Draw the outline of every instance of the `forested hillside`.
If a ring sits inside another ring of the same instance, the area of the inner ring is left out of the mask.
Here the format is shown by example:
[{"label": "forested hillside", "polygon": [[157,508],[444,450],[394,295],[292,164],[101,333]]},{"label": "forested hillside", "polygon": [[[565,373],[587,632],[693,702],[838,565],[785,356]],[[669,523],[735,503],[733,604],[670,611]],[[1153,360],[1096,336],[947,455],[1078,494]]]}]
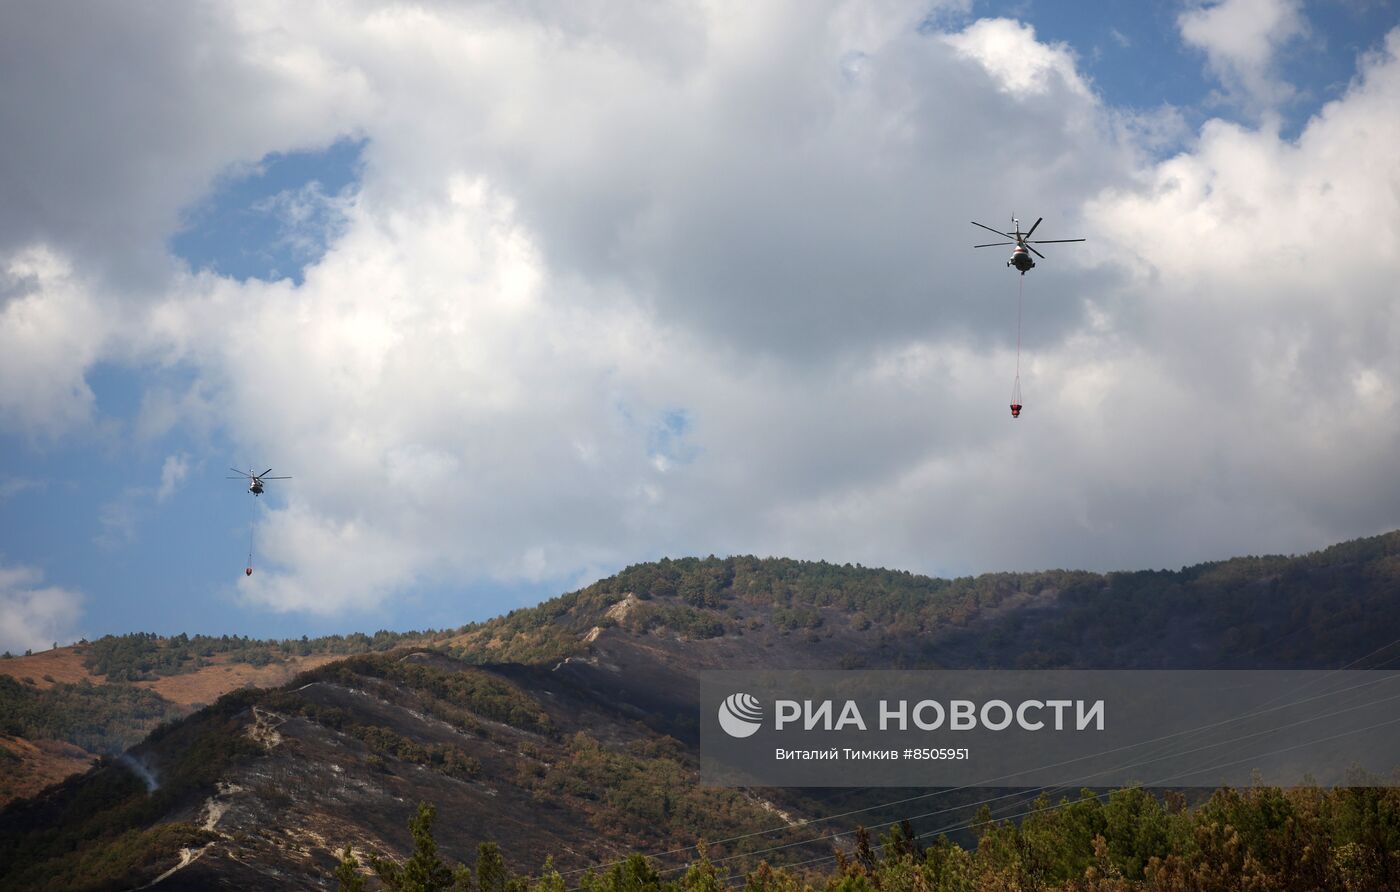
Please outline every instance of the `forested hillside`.
[{"label": "forested hillside", "polygon": [[633,634],[660,633],[689,640],[771,634],[815,644],[859,632],[861,659],[875,665],[1032,668],[1051,667],[1323,667],[1343,655],[1359,656],[1400,636],[1400,531],[1297,556],[1247,556],[1171,570],[1099,573],[1059,570],[940,579],[905,572],[826,563],[747,557],[666,560],[634,566],[588,587],[490,621],[465,627],[445,645],[468,660],[539,663],[584,653],[588,630],[617,627]]},{"label": "forested hillside", "polygon": [[358,634],[284,640],[257,640],[239,636],[158,636],[148,633],[125,634],[21,656],[0,655],[0,805],[17,796],[30,795],[74,772],[83,771],[98,755],[116,755],[138,742],[161,723],[189,714],[234,688],[277,686],[300,672],[346,655],[380,652],[410,642],[428,642],[447,633],[379,631],[373,635]]},{"label": "forested hillside", "polygon": [[[710,668],[967,667],[1378,667],[1400,660],[1400,534],[1392,533],[1297,557],[1246,557],[1175,570],[1101,574],[1060,570],[945,580],[888,570],[752,557],[668,560],[640,565],[541,605],[450,632],[269,644],[270,667],[289,674],[266,689],[233,690],[187,718],[163,725],[124,755],[0,812],[0,885],[60,889],[132,888],[167,874],[154,888],[322,888],[346,846],[403,858],[413,843],[405,829],[419,800],[436,804],[443,850],[460,859],[490,839],[508,861],[536,874],[545,853],[566,873],[625,859],[633,852],[672,852],[657,863],[667,881],[679,877],[698,837],[712,841],[711,861],[766,891],[804,882],[854,889],[1209,888],[1387,888],[1400,818],[1393,793],[1366,786],[1349,791],[1233,791],[1180,799],[1054,791],[1048,809],[1029,792],[943,791],[940,807],[900,805],[891,790],[718,790],[698,786],[696,673]],[[82,681],[20,679],[5,686],[25,731],[73,735],[93,730],[53,719],[52,711],[98,709],[122,689],[133,711],[161,706],[134,693],[238,671],[229,656],[259,654],[247,641],[133,636],[66,659],[93,659]],[[921,847],[886,860],[862,855],[857,824],[885,831],[907,817]],[[630,889],[651,888],[652,879],[605,874]],[[341,659],[332,646],[380,651]],[[790,875],[756,868],[760,859],[788,867]],[[813,834],[808,822],[845,814]]]},{"label": "forested hillside", "polygon": [[588,872],[561,874],[550,859],[530,871],[511,870],[493,841],[478,844],[474,865],[457,862],[437,849],[433,829],[437,809],[424,802],[410,824],[415,845],[406,863],[374,851],[357,856],[346,847],[333,876],[341,892],[378,880],[388,889],[443,890],[497,889],[533,892],[707,892],[741,888],[748,892],[1020,892],[1134,892],[1273,890],[1305,892],[1347,892],[1400,889],[1400,791],[1365,787],[1335,789],[1257,787],[1243,790],[1221,789],[1193,808],[1176,792],[1159,797],[1136,787],[1053,799],[1044,795],[1026,804],[1015,820],[995,820],[986,806],[964,825],[971,841],[962,846],[943,832],[917,832],[907,820],[871,831],[862,826],[832,846],[833,852],[780,866],[725,855],[702,842],[687,848],[685,864],[665,863],[638,851]]}]

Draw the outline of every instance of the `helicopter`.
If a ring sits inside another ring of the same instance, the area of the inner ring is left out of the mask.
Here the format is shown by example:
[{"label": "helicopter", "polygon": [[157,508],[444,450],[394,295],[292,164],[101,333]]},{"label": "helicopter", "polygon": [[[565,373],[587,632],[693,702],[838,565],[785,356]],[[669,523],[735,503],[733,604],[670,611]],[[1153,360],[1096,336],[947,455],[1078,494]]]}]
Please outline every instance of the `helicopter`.
[{"label": "helicopter", "polygon": [[241,471],[235,468],[229,468],[240,476],[236,477],[226,477],[226,479],[248,479],[249,483],[248,491],[259,497],[264,491],[264,480],[276,480],[293,479],[289,476],[270,477],[271,468],[259,474],[247,473]]},{"label": "helicopter", "polygon": [[1016,245],[1013,253],[1006,263],[1008,267],[1014,267],[1019,270],[1022,276],[1037,265],[1030,257],[1031,252],[1044,260],[1044,255],[1030,245],[1037,244],[1079,242],[1086,241],[1082,238],[1076,239],[1044,240],[1029,241],[1030,237],[1044,219],[1039,217],[1027,232],[1021,233],[1019,220],[1012,216],[1013,232],[1002,232],[973,220],[971,224],[1015,241],[1005,241],[972,246],[976,248],[1009,245]]}]

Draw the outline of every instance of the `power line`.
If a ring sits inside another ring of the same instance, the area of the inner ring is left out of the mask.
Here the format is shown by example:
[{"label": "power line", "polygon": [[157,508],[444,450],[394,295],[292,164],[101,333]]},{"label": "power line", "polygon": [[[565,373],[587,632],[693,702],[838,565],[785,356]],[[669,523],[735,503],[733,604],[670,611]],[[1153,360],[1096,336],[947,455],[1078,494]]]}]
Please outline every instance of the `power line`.
[{"label": "power line", "polygon": [[[1358,729],[1329,736],[1254,756],[1218,764],[1211,768],[1223,768],[1257,759],[1280,754],[1308,746],[1400,723],[1400,717]],[[983,822],[973,821],[916,834],[913,838],[917,840],[937,834],[943,834],[970,829]],[[1003,821],[1051,811],[1074,804],[1066,800],[1060,803],[1003,817]],[[837,854],[833,854],[779,866],[785,868],[798,867],[835,860]],[[1182,777],[1188,777],[1199,772],[1192,771],[1153,780],[1143,786],[1157,786]],[[746,874],[734,874],[721,881],[727,884],[746,877]],[[1101,800],[1112,792],[1102,792],[1089,798]],[[1087,801],[1082,798],[1076,802]]]},{"label": "power line", "polygon": [[[1325,697],[1330,697],[1393,679],[1376,679],[1338,690],[1316,695],[1271,708],[1257,710],[1253,712],[1144,741],[1117,747],[1097,753],[979,781],[953,788],[943,789],[834,814],[806,820],[778,827],[731,836],[706,844],[718,846],[779,832],[789,831],[845,817],[893,807],[899,805],[968,790],[984,788],[1020,775],[1062,766],[1197,733],[1302,704]],[[1398,638],[1344,665],[1306,683],[1295,689],[1295,693],[1344,671],[1400,643]],[[759,850],[727,856],[711,863],[718,863],[804,844],[814,844],[843,834],[839,832]],[[989,799],[900,820],[915,820],[949,811],[1025,794],[1020,791]],[[560,873],[562,877],[596,869],[604,869],[622,863],[625,859],[616,860]],[[693,844],[650,854],[645,857],[659,858],[691,851],[697,847]],[[1196,749],[1164,755],[1139,763],[1130,764],[1122,768],[1136,767],[1174,756],[1188,755]],[[673,872],[685,868],[681,866],[663,869],[662,873]],[[873,826],[878,827],[890,826],[898,820]],[[1276,697],[1264,703],[1265,707],[1280,698]],[[1096,772],[1085,777],[1091,778],[1105,772]],[[1373,705],[1377,702],[1386,702],[1394,697],[1365,705]],[[1237,739],[1245,739],[1258,734],[1251,734]],[[1040,787],[1041,791],[1056,787]],[[576,892],[575,888],[567,892]]]},{"label": "power line", "polygon": [[[1086,783],[1103,774],[1146,766],[1171,758],[1177,758],[1235,743],[1265,734],[1270,734],[1287,729],[1400,699],[1400,692],[1390,696],[1279,726],[1258,731],[1187,750],[1168,753],[1120,766],[1106,768],[1061,784],[1041,786],[1028,793],[1021,790],[918,815],[909,816],[867,826],[867,830],[880,829],[907,821],[917,820],[1023,795],[1038,795],[1048,790]],[[813,844],[838,837],[851,831],[843,831],[824,835],[813,839],[791,842],[749,852],[741,853],[711,860],[716,864],[807,844]],[[1225,763],[1177,776],[1187,776],[1217,769],[1234,763]],[[1269,755],[1251,756],[1239,761],[1247,761]],[[1098,755],[1104,755],[1116,751],[1110,750]],[[679,868],[670,868],[662,873]],[[1133,748],[1129,746],[1117,749]]]}]

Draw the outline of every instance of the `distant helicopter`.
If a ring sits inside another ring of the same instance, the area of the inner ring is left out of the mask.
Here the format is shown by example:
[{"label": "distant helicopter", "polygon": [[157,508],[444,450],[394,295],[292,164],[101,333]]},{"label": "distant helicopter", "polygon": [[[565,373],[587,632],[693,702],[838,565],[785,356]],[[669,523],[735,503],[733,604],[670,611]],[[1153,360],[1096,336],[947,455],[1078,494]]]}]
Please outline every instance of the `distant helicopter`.
[{"label": "distant helicopter", "polygon": [[1030,245],[1036,244],[1082,242],[1086,239],[1039,240],[1029,241],[1030,236],[1044,219],[1039,217],[1027,233],[1021,233],[1018,220],[1012,217],[1014,232],[1002,232],[975,221],[970,221],[974,225],[1015,241],[1005,241],[972,246],[976,248],[1010,245],[1016,246],[1006,265],[1018,269],[1022,275],[1036,266],[1029,253],[1033,253],[1044,260],[1044,255]]},{"label": "distant helicopter", "polygon": [[293,479],[289,476],[268,477],[271,472],[271,467],[260,474],[246,473],[234,468],[229,468],[237,473],[239,477],[226,477],[226,479],[246,479],[250,481],[248,491],[259,497],[264,491],[264,480],[276,480]]},{"label": "distant helicopter", "polygon": [[[226,477],[226,479],[245,479],[249,481],[248,491],[259,497],[264,491],[264,480],[278,480],[293,479],[289,476],[280,476],[274,477],[270,476],[272,469],[270,468],[260,474],[255,474],[250,471],[246,473],[236,468],[229,468],[239,476],[235,477]],[[248,561],[245,571],[245,576],[251,576],[253,572],[252,528],[250,524],[250,535]]]}]

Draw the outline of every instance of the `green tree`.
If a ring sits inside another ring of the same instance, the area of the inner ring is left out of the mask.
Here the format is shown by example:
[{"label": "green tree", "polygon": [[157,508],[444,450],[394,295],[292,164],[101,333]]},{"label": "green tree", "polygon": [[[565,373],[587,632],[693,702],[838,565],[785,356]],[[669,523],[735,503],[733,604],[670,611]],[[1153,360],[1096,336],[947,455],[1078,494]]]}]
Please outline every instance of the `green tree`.
[{"label": "green tree", "polygon": [[476,865],[476,881],[479,892],[505,892],[509,877],[498,845],[494,842],[482,842],[478,848],[478,857]]},{"label": "green tree", "polygon": [[586,875],[582,887],[590,892],[676,892],[677,888],[676,883],[663,881],[658,871],[644,855],[633,853],[623,860],[615,864],[605,873],[600,876]]},{"label": "green tree", "polygon": [[352,851],[351,847],[348,843],[342,851],[340,860],[334,875],[338,885],[338,892],[363,892],[365,884],[365,878],[358,872],[359,864]]},{"label": "green tree", "polygon": [[706,844],[702,839],[696,846],[699,857],[689,865],[681,881],[681,889],[685,892],[720,892],[725,886],[717,871],[708,856],[708,849]]},{"label": "green tree", "polygon": [[538,878],[529,888],[529,892],[566,892],[566,883],[561,875],[554,866],[552,856],[547,856]]},{"label": "green tree", "polygon": [[775,870],[765,861],[761,861],[756,869],[745,875],[745,881],[744,892],[798,892],[803,886],[789,873],[783,869]]},{"label": "green tree", "polygon": [[440,857],[432,830],[436,817],[436,807],[426,802],[420,802],[416,814],[410,821],[409,826],[414,842],[414,850],[411,856],[401,865],[383,856],[372,854],[368,856],[369,863],[387,889],[397,892],[448,892],[453,889],[461,892],[470,889],[470,876],[463,868],[453,869]]}]

